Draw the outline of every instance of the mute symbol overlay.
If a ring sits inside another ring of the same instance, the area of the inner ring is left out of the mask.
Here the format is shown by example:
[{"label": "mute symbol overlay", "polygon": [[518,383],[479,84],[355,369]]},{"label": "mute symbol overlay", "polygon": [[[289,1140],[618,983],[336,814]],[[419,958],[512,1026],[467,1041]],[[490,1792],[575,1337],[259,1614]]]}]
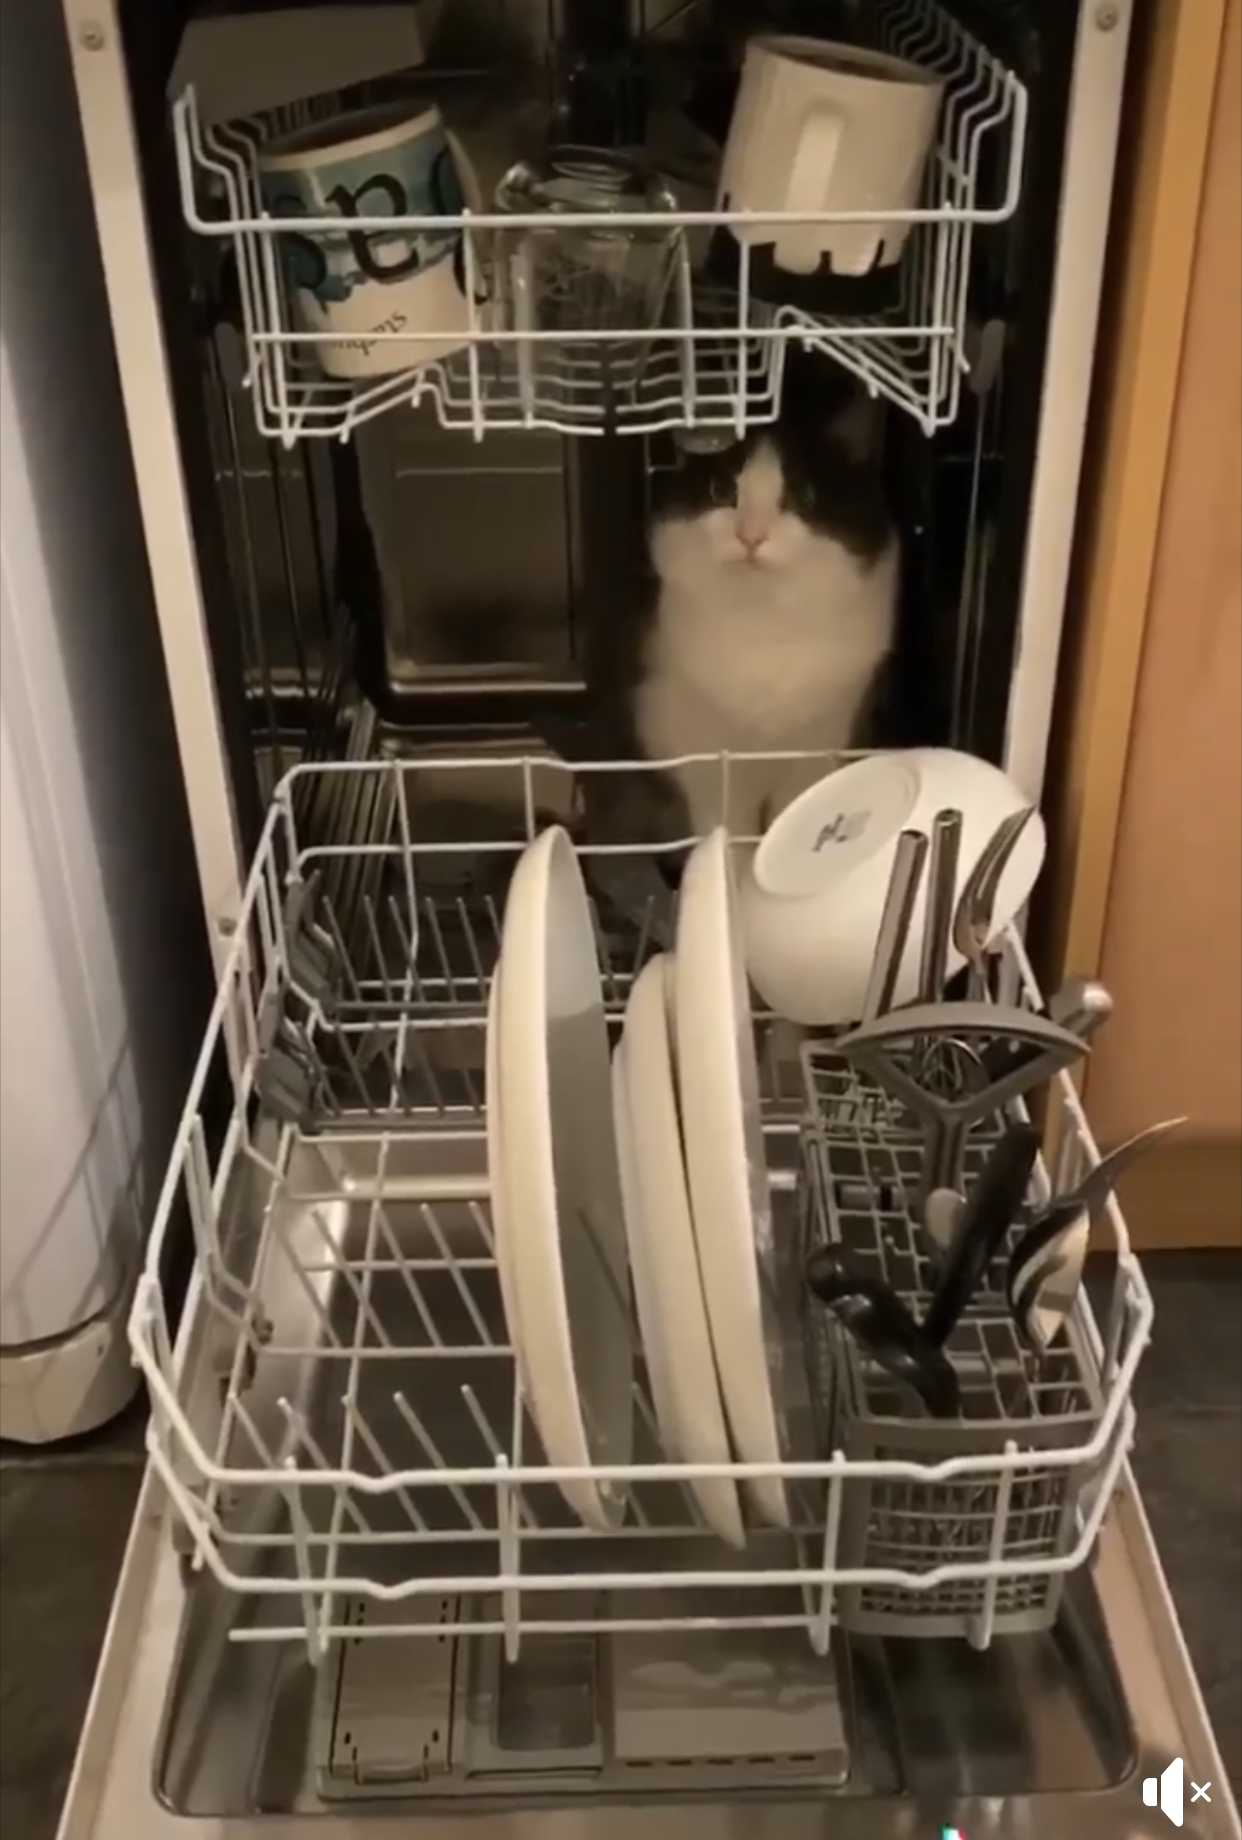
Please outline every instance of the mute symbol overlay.
[{"label": "mute symbol overlay", "polygon": [[[1159,1778],[1149,1777],[1143,1782],[1143,1799],[1145,1805],[1159,1808],[1174,1825],[1180,1828],[1184,1821],[1184,1762],[1179,1758],[1169,1765]],[[1190,1786],[1192,1791],[1191,1803],[1202,1801],[1210,1804],[1210,1782],[1200,1786],[1192,1782]]]}]

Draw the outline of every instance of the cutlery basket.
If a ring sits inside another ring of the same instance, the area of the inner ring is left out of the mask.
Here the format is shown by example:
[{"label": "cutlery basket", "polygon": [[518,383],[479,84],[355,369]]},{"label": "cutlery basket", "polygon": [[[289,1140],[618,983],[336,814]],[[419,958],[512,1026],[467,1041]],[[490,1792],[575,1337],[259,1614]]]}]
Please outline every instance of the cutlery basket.
[{"label": "cutlery basket", "polygon": [[[1104,1416],[1107,1382],[1083,1313],[1077,1309],[1055,1349],[1039,1357],[1019,1337],[1003,1292],[1007,1246],[992,1266],[946,1346],[961,1387],[962,1413],[955,1421],[933,1419],[812,1299],[806,1305],[807,1355],[823,1407],[820,1446],[847,1459],[838,1560],[844,1572],[874,1572],[875,1582],[843,1584],[837,1609],[842,1626],[861,1635],[974,1637],[984,1625],[996,1633],[1030,1633],[1052,1625],[1091,1490],[1099,1484],[1107,1452],[1094,1453]],[[885,1282],[920,1316],[936,1280],[932,1250],[916,1214],[922,1145],[891,1099],[818,1045],[805,1051],[812,1112],[803,1136],[801,1219],[806,1251],[825,1241],[840,1246],[858,1269]],[[1003,1120],[973,1136],[966,1156],[968,1182]],[[990,1575],[932,1582],[940,1567],[986,1562]],[[927,1575],[925,1590],[885,1580],[884,1573]],[[897,1475],[872,1465],[916,1464],[924,1474]]]}]

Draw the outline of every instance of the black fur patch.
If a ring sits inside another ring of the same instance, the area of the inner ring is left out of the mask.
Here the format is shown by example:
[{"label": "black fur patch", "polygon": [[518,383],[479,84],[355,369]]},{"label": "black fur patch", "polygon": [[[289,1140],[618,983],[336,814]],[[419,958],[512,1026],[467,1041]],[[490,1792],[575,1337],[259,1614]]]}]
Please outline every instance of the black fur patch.
[{"label": "black fur patch", "polygon": [[880,410],[849,379],[791,364],[778,421],[769,427],[750,430],[743,440],[713,453],[682,452],[676,465],[656,476],[653,487],[654,521],[693,520],[715,508],[736,502],[737,483],[749,456],[766,440],[779,456],[785,481],[783,508],[795,513],[810,529],[837,542],[865,564],[875,563],[889,548],[894,532],[879,468]]}]

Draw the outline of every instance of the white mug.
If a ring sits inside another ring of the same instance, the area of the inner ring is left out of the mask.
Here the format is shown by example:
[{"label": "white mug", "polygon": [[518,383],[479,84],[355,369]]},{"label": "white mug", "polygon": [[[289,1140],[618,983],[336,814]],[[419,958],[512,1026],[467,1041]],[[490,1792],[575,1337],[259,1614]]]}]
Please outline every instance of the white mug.
[{"label": "white mug", "polygon": [[[299,330],[351,337],[325,341],[314,348],[321,368],[332,377],[354,379],[412,368],[447,356],[467,345],[470,317],[464,286],[463,238],[457,223],[438,230],[378,232],[347,229],[348,218],[363,216],[459,216],[465,203],[480,209],[478,187],[468,160],[434,106],[413,109],[408,102],[378,107],[320,123],[259,150],[259,182],[264,205],[274,216],[341,217],[342,232],[282,233],[281,254]],[[437,337],[405,341],[374,338],[378,332],[435,333]]]},{"label": "white mug", "polygon": [[[944,85],[938,75],[903,60],[861,48],[808,38],[764,35],[749,41],[722,167],[719,205],[727,210],[832,212],[865,210],[902,211],[918,206],[926,160],[933,142]],[[731,226],[737,241],[772,246],[776,267],[800,275],[813,274],[827,258],[833,274],[859,276],[899,262],[909,224],[856,222]]]}]

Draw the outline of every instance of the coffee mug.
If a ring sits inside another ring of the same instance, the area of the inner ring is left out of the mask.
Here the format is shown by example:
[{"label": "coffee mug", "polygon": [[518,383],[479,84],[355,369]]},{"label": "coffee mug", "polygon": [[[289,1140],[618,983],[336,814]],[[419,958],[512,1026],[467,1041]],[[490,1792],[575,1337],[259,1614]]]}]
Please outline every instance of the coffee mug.
[{"label": "coffee mug", "polygon": [[[417,231],[395,226],[392,232],[348,228],[351,217],[457,217],[467,201],[476,210],[481,202],[470,163],[434,105],[412,112],[409,102],[378,107],[323,122],[260,149],[259,180],[264,205],[274,216],[340,217],[342,231],[284,232],[280,237],[281,254],[299,330],[340,336],[314,347],[320,366],[329,376],[352,379],[409,369],[447,356],[467,345],[470,319],[465,287],[462,231],[458,225]],[[377,339],[372,335],[384,333],[434,333],[437,337],[406,341]]]},{"label": "coffee mug", "polygon": [[[927,159],[934,138],[943,89],[940,77],[904,60],[857,47],[808,38],[764,35],[749,41],[721,171],[721,209],[782,212],[901,211],[917,208]],[[827,266],[834,275],[861,276],[898,263],[911,226],[892,222],[733,225],[733,237],[758,249],[770,246],[776,268],[806,277]]]}]

